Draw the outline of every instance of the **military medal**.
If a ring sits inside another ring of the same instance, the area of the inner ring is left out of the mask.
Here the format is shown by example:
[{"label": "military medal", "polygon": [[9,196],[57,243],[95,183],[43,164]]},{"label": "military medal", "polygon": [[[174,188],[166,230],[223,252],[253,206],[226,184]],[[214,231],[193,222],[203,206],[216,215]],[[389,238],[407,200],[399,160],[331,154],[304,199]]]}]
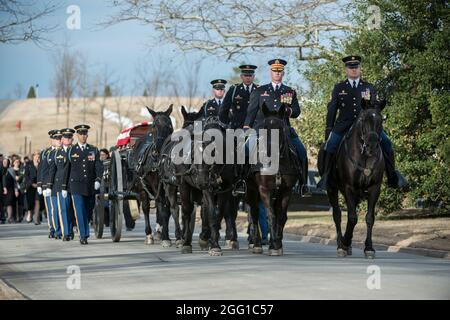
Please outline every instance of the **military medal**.
[{"label": "military medal", "polygon": [[363,171],[364,174],[367,178],[371,173],[371,169],[367,168],[366,167]]}]

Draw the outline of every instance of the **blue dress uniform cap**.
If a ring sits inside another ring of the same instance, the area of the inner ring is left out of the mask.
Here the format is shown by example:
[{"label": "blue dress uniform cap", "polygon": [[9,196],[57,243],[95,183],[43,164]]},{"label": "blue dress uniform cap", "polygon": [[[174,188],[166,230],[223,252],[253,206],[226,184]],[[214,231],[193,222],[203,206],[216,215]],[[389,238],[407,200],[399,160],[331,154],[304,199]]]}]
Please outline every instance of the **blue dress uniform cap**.
[{"label": "blue dress uniform cap", "polygon": [[72,138],[74,133],[75,133],[75,130],[71,128],[63,128],[62,130],[61,128],[61,132],[63,136],[63,137],[70,138]]},{"label": "blue dress uniform cap", "polygon": [[283,71],[284,69],[284,67],[287,63],[287,61],[277,58],[279,59],[273,59],[268,61],[268,63],[271,67],[271,70],[274,71]]},{"label": "blue dress uniform cap", "polygon": [[243,65],[239,66],[240,71],[241,69],[241,74],[254,74],[256,69],[257,69],[257,66],[253,65]]},{"label": "blue dress uniform cap", "polygon": [[215,79],[217,80],[213,80],[209,83],[211,83],[214,89],[225,89],[225,85],[227,82],[226,80],[222,79]]},{"label": "blue dress uniform cap", "polygon": [[61,130],[53,130],[53,134],[51,136],[52,139],[61,139],[62,135]]},{"label": "blue dress uniform cap", "polygon": [[77,133],[87,133],[90,128],[90,126],[85,124],[82,124],[74,126],[74,130],[75,129]]},{"label": "blue dress uniform cap", "polygon": [[359,66],[361,62],[362,58],[359,56],[355,55],[351,55],[343,58],[342,59],[346,67],[351,67],[355,68]]}]

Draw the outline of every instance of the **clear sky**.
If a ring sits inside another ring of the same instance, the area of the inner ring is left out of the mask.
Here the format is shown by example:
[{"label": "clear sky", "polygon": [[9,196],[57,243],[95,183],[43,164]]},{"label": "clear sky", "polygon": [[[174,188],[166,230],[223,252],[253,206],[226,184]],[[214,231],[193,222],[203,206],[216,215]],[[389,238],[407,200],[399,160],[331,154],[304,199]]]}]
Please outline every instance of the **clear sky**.
[{"label": "clear sky", "polygon": [[[113,71],[115,77],[120,77],[124,84],[123,95],[143,93],[132,92],[133,84],[137,79],[136,67],[138,63],[151,65],[158,64],[165,64],[164,69],[173,73],[179,82],[187,81],[180,70],[183,58],[188,63],[204,59],[199,76],[201,95],[210,95],[210,80],[218,78],[229,78],[232,74],[232,68],[243,61],[261,66],[257,71],[257,78],[262,82],[269,82],[267,61],[275,56],[265,54],[254,54],[250,56],[238,58],[238,61],[226,61],[225,58],[212,55],[203,56],[198,52],[183,53],[172,45],[151,42],[150,36],[154,31],[148,26],[144,26],[134,22],[128,22],[115,25],[106,29],[98,26],[99,22],[103,21],[115,10],[110,7],[110,2],[101,0],[73,0],[67,1],[63,0],[59,9],[51,16],[45,18],[45,22],[59,26],[58,30],[49,34],[48,38],[57,43],[61,44],[68,41],[73,49],[87,56],[92,72],[100,72],[104,65],[108,65],[108,70]],[[0,44],[0,98],[15,98],[15,88],[20,83],[25,94],[31,84],[39,84],[39,97],[51,97],[52,93],[50,85],[54,71],[53,60],[57,47],[42,48],[31,42],[27,42],[16,45],[6,44]],[[69,30],[66,26],[66,21],[70,15],[66,12],[68,5],[78,5],[81,10],[81,30]],[[288,60],[295,59],[295,55],[282,56]],[[160,95],[169,94],[162,91]]]}]

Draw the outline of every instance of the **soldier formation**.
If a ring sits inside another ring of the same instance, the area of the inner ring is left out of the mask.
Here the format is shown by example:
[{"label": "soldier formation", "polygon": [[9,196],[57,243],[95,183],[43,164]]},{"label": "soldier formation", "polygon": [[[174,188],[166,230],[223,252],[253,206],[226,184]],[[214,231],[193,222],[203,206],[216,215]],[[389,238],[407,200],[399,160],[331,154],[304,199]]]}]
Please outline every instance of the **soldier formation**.
[{"label": "soldier formation", "polygon": [[[49,131],[50,146],[40,153],[37,171],[37,192],[43,195],[48,218],[49,238],[61,239],[67,241],[74,239],[74,227],[78,228],[81,244],[86,244],[89,237],[89,223],[92,219],[95,191],[99,189],[102,172],[99,149],[87,143],[89,125],[82,124],[71,128]],[[259,86],[254,83],[257,65],[240,65],[242,83],[231,85],[225,95],[227,80],[219,79],[211,81],[213,98],[205,102],[198,113],[204,118],[216,116],[231,129],[260,129],[264,123],[263,104],[269,111],[277,111],[284,105],[290,118],[297,118],[300,114],[301,110],[296,91],[282,82],[287,61],[281,59],[269,60],[271,83]],[[327,189],[329,173],[332,169],[332,161],[341,141],[356,119],[361,109],[361,99],[367,99],[374,102],[377,98],[376,91],[371,84],[361,79],[361,56],[348,56],[343,59],[347,78],[334,86],[328,109],[325,133],[325,173],[317,186]],[[388,185],[395,188],[404,188],[407,184],[405,180],[395,168],[392,144],[384,132],[381,136],[381,145],[385,159]],[[303,173],[308,172],[308,160],[306,150],[298,135],[287,119],[289,130],[289,137]],[[303,195],[309,192],[306,174],[301,174],[297,191]],[[252,145],[257,137],[251,136],[248,144]],[[265,217],[264,207],[260,205],[260,215]],[[72,145],[74,133],[77,137],[77,143]],[[262,229],[263,239],[267,231]],[[3,186],[6,181],[3,174]]]}]

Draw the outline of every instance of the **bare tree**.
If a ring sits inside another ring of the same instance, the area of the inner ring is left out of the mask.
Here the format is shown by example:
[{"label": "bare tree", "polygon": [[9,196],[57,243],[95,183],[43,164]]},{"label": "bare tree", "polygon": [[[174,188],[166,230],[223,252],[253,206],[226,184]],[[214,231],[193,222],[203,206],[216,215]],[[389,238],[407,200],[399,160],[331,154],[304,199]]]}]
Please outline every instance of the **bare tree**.
[{"label": "bare tree", "polygon": [[102,24],[106,26],[125,21],[135,20],[152,26],[158,33],[158,40],[173,43],[183,50],[197,49],[209,53],[223,55],[229,58],[235,55],[242,54],[249,50],[259,50],[279,48],[289,48],[297,50],[299,60],[312,60],[327,57],[333,54],[328,48],[331,41],[342,35],[342,31],[355,30],[350,24],[342,22],[347,14],[349,0],[294,0],[272,1],[224,0],[215,1],[214,6],[210,0],[199,0],[195,1],[187,0],[180,1],[164,0],[114,0],[113,4],[118,8],[118,13]]},{"label": "bare tree", "polygon": [[155,107],[156,98],[164,91],[170,81],[172,73],[168,64],[164,63],[164,59],[162,56],[158,56],[153,59],[151,63],[142,62],[137,64],[136,69],[137,74],[138,78],[137,85],[140,85],[145,91],[147,95],[145,96],[143,95],[141,99],[141,103],[147,106]]},{"label": "bare tree", "polygon": [[24,97],[24,89],[21,83],[17,83],[14,89],[14,96],[18,99],[23,99]]},{"label": "bare tree", "polygon": [[6,43],[15,44],[30,40],[36,43],[48,42],[49,41],[46,37],[48,33],[57,30],[56,26],[43,23],[42,20],[53,13],[58,9],[57,5],[50,1],[22,0],[23,1],[13,0],[0,0],[0,14],[1,18],[0,27],[0,43]]},{"label": "bare tree", "polygon": [[119,131],[122,131],[127,122],[126,120],[130,117],[133,98],[131,95],[128,99],[123,94],[124,82],[118,79],[116,84],[113,89],[114,93],[113,102],[115,108],[114,109],[117,115],[117,121],[116,121]]},{"label": "bare tree", "polygon": [[56,52],[53,56],[54,73],[52,78],[51,85],[57,104],[57,114],[59,114],[59,110],[62,103],[65,101],[66,113],[66,123],[67,127],[69,124],[71,101],[76,89],[78,78],[78,73],[79,53],[70,49],[70,45],[66,40],[61,49]]},{"label": "bare tree", "polygon": [[104,65],[103,69],[98,77],[98,87],[102,95],[99,100],[100,106],[100,132],[99,130],[100,144],[101,144],[103,139],[104,133],[104,125],[105,115],[107,103],[107,99],[111,96],[112,90],[110,89],[114,87],[115,80],[113,78],[113,73],[109,70],[107,65]]},{"label": "bare tree", "polygon": [[94,86],[95,79],[92,79],[92,75],[89,71],[88,60],[85,55],[80,55],[78,65],[77,71],[78,75],[77,80],[77,92],[82,101],[83,111],[83,123],[87,122],[86,121],[86,108],[94,99],[92,96],[92,89],[95,85]]}]

